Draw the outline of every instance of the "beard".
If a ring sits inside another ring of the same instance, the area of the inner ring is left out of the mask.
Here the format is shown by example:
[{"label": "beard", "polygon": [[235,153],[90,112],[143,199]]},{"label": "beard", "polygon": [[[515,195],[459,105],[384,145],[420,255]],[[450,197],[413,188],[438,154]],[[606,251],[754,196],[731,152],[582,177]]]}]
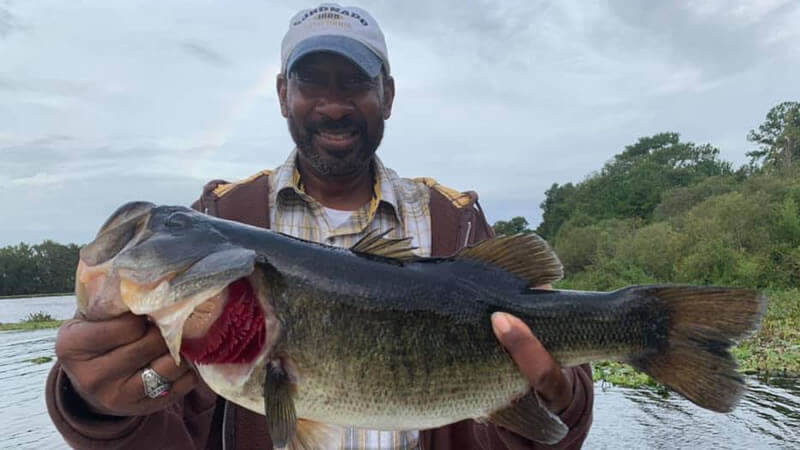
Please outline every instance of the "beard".
[{"label": "beard", "polygon": [[[301,127],[291,114],[287,120],[290,133],[297,147],[301,157],[309,163],[313,171],[319,176],[334,177],[344,177],[356,174],[369,168],[373,157],[383,137],[385,122],[382,116],[376,123],[376,129],[370,134],[366,121],[346,117],[339,120],[323,119],[316,121],[309,121]],[[320,131],[334,132],[343,130],[349,130],[358,133],[358,139],[352,147],[344,150],[331,151],[314,144],[314,138]]]}]

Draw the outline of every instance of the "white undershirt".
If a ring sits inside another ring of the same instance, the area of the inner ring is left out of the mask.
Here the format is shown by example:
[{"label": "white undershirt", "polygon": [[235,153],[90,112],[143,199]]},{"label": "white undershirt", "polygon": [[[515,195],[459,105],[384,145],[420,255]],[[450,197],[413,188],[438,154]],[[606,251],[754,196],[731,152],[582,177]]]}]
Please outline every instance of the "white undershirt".
[{"label": "white undershirt", "polygon": [[329,221],[332,229],[337,228],[347,221],[352,215],[354,211],[339,210],[326,207],[323,207],[324,211],[325,211]]}]

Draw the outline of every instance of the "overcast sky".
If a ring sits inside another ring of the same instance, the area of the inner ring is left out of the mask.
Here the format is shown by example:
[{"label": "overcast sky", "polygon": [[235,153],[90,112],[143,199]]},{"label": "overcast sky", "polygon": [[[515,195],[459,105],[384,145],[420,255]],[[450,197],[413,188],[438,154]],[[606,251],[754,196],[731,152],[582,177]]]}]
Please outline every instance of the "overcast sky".
[{"label": "overcast sky", "polygon": [[[754,147],[744,138],[776,103],[800,97],[800,2],[789,0],[584,1],[385,1],[360,2],[383,27],[398,92],[379,156],[404,177],[428,176],[454,188],[476,190],[491,222],[523,215],[535,226],[541,219],[540,202],[551,183],[578,182],[638,138],[663,131],[678,131],[685,140],[716,145],[737,166],[746,162],[745,153]],[[218,1],[0,0],[0,245],[44,241],[87,243],[114,208],[131,199],[167,204],[190,204],[209,178],[237,179],[283,162],[293,145],[277,105],[274,84],[279,65],[280,42],[293,12],[316,4],[291,1]]]}]

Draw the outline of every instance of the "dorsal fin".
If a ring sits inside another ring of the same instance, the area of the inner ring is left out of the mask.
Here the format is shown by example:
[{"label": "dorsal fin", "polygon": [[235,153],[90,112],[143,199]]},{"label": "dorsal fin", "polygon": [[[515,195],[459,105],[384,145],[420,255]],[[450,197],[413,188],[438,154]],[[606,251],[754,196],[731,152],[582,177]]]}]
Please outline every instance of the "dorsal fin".
[{"label": "dorsal fin", "polygon": [[530,287],[540,286],[557,281],[563,278],[563,266],[555,253],[544,239],[533,233],[497,237],[483,241],[474,246],[463,249],[454,255],[454,259],[465,259],[479,261],[495,265],[527,281]]},{"label": "dorsal fin", "polygon": [[416,248],[409,245],[412,239],[411,237],[399,238],[389,238],[385,237],[394,229],[390,229],[384,232],[370,231],[349,249],[355,253],[375,255],[393,259],[406,260],[417,258],[413,251]]}]

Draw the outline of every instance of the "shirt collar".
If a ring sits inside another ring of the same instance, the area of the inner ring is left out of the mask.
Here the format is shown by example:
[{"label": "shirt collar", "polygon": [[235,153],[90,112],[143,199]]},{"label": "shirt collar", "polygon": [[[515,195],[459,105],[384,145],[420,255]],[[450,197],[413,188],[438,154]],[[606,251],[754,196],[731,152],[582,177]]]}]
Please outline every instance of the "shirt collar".
[{"label": "shirt collar", "polygon": [[[373,187],[373,196],[369,205],[369,217],[373,217],[382,202],[390,206],[399,224],[403,224],[402,216],[397,201],[397,197],[394,187],[399,178],[395,172],[385,167],[378,156],[373,155],[373,168],[375,175],[375,183]],[[307,203],[315,200],[303,191],[300,174],[297,168],[297,149],[295,148],[289,155],[285,162],[274,171],[272,175],[270,195],[271,204],[278,205],[281,193],[288,190],[295,193]]]}]

